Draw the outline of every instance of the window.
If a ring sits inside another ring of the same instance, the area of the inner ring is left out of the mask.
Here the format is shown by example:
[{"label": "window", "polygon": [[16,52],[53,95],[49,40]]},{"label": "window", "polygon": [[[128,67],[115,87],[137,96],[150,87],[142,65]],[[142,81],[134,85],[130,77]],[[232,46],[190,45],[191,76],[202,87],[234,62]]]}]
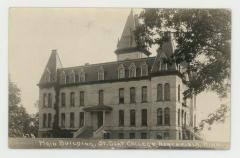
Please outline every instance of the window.
[{"label": "window", "polygon": [[64,128],[65,128],[65,113],[61,113],[61,127]]},{"label": "window", "polygon": [[157,101],[162,101],[163,99],[163,88],[162,84],[158,84],[157,87]]},{"label": "window", "polygon": [[164,88],[164,100],[166,101],[170,101],[170,87],[169,83],[165,83]]},{"label": "window", "polygon": [[75,73],[75,83],[78,83],[79,81],[79,74],[77,73]]},{"label": "window", "polygon": [[160,109],[157,109],[157,125],[163,125],[163,113],[162,108],[158,108]]},{"label": "window", "polygon": [[180,126],[180,109],[178,109],[178,126]]},{"label": "window", "polygon": [[98,80],[104,80],[104,71],[103,67],[100,67],[100,70],[98,72]]},{"label": "window", "polygon": [[119,126],[124,126],[124,111],[123,110],[119,110]]},{"label": "window", "polygon": [[79,127],[83,127],[84,125],[84,112],[80,112],[79,115]]},{"label": "window", "polygon": [[66,76],[64,71],[62,71],[60,75],[60,82],[61,84],[65,84],[66,82]]},{"label": "window", "polygon": [[160,72],[162,70],[167,70],[167,62],[166,64],[164,60],[161,60],[159,63],[159,68]]},{"label": "window", "polygon": [[182,126],[184,122],[184,110],[182,110],[181,114]]},{"label": "window", "polygon": [[141,68],[141,76],[147,76],[148,74],[148,67],[146,63],[142,65]]},{"label": "window", "polygon": [[136,101],[135,87],[131,87],[130,90],[130,103],[135,103]]},{"label": "window", "polygon": [[74,71],[71,71],[70,75],[69,76],[69,83],[74,83],[75,81],[75,75]]},{"label": "window", "polygon": [[129,138],[131,139],[135,139],[135,133],[129,133]]},{"label": "window", "polygon": [[52,107],[52,97],[50,92],[48,95],[48,107]]},{"label": "window", "polygon": [[74,128],[74,121],[75,117],[74,119],[75,115],[74,117],[74,112],[70,112],[70,128]]},{"label": "window", "polygon": [[99,105],[103,105],[104,103],[104,95],[103,90],[99,90]]},{"label": "window", "polygon": [[147,109],[142,109],[142,126],[147,126]]},{"label": "window", "polygon": [[80,101],[80,106],[84,106],[84,91],[80,91],[80,92],[79,96],[80,94],[79,98],[80,100],[79,103]]},{"label": "window", "polygon": [[75,94],[76,93],[72,92],[70,94],[70,106],[73,107],[75,106]]},{"label": "window", "polygon": [[180,101],[180,85],[178,85],[178,101]]},{"label": "window", "polygon": [[118,69],[118,77],[119,79],[124,78],[125,78],[125,69],[123,65],[121,64]]},{"label": "window", "polygon": [[64,107],[65,107],[66,103],[66,97],[65,93],[61,93],[61,106]]},{"label": "window", "polygon": [[124,88],[120,88],[119,91],[119,104],[124,104]]},{"label": "window", "polygon": [[43,116],[43,128],[46,128],[47,126],[47,114],[44,113]]},{"label": "window", "polygon": [[164,132],[164,139],[169,139],[169,132]]},{"label": "window", "polygon": [[129,68],[129,78],[133,78],[136,77],[136,66],[133,64],[131,64]]},{"label": "window", "polygon": [[51,128],[52,117],[51,113],[48,113],[48,128]]},{"label": "window", "polygon": [[186,111],[184,114],[184,125],[186,125]]},{"label": "window", "polygon": [[67,73],[66,75],[66,82],[67,84],[70,83],[69,75]]},{"label": "window", "polygon": [[124,139],[124,133],[118,133],[118,139]]},{"label": "window", "polygon": [[156,137],[158,138],[156,139],[163,139],[162,133],[158,133]]},{"label": "window", "polygon": [[85,82],[85,74],[83,70],[81,70],[80,75],[80,82]]},{"label": "window", "polygon": [[142,102],[147,102],[147,86],[143,86],[142,89]]},{"label": "window", "polygon": [[147,133],[141,133],[141,139],[147,139]]},{"label": "window", "polygon": [[169,108],[165,108],[164,111],[164,122],[165,120],[164,124],[166,125],[170,125],[170,112]]},{"label": "window", "polygon": [[47,98],[47,94],[45,92],[43,95],[43,107],[46,107],[46,104],[47,100],[46,102]]},{"label": "window", "polygon": [[135,110],[131,109],[133,110],[130,110],[130,126],[135,126],[136,124],[136,120],[135,122],[136,118],[136,115]]}]

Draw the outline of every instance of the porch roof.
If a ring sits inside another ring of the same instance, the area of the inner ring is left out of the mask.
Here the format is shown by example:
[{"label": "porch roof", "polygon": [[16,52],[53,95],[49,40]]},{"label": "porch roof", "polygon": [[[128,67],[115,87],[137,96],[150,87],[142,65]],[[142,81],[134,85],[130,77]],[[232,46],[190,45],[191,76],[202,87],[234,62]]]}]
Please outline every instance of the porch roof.
[{"label": "porch roof", "polygon": [[95,112],[100,111],[112,111],[112,107],[104,105],[97,105],[95,106],[91,106],[83,108],[83,110],[87,111],[88,112],[94,112],[97,111]]}]

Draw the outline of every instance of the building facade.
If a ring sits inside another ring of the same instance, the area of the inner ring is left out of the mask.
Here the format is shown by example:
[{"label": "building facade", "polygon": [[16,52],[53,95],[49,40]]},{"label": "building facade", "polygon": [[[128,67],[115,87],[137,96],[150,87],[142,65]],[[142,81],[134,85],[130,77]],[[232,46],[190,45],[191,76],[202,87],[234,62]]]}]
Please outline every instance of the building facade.
[{"label": "building facade", "polygon": [[194,96],[184,100],[183,93],[186,89],[187,76],[182,73],[184,66],[177,64],[166,64],[164,59],[169,57],[174,51],[174,43],[173,38],[169,34],[169,41],[164,43],[161,50],[153,57],[148,57],[151,53],[146,50],[138,50],[136,43],[134,33],[137,23],[135,16],[131,12],[127,19],[121,38],[118,42],[116,51],[117,61],[97,64],[91,64],[80,66],[66,68],[62,66],[56,50],[53,50],[39,83],[39,137],[54,137],[55,130],[68,132],[68,137],[95,139],[174,139],[199,139],[192,129],[196,126],[196,100]]}]

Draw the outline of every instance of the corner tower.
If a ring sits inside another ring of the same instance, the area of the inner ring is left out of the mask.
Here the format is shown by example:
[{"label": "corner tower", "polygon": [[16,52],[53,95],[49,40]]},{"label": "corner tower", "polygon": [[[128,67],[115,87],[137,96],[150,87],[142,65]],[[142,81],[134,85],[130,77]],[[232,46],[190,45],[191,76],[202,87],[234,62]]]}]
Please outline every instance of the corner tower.
[{"label": "corner tower", "polygon": [[144,58],[150,55],[151,54],[149,51],[145,50],[139,50],[136,43],[134,31],[135,31],[138,24],[138,20],[136,15],[134,15],[133,10],[131,10],[124,27],[120,40],[118,41],[117,48],[115,51],[115,52],[117,56],[117,60],[119,61],[133,59]]}]

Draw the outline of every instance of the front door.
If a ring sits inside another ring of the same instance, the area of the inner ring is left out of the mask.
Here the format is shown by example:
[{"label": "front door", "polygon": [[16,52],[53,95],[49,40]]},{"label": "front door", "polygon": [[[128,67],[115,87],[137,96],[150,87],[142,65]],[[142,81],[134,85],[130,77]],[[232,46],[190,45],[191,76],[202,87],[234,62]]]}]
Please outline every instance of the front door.
[{"label": "front door", "polygon": [[99,112],[97,113],[98,123],[98,128],[100,128],[103,124],[103,112]]}]

